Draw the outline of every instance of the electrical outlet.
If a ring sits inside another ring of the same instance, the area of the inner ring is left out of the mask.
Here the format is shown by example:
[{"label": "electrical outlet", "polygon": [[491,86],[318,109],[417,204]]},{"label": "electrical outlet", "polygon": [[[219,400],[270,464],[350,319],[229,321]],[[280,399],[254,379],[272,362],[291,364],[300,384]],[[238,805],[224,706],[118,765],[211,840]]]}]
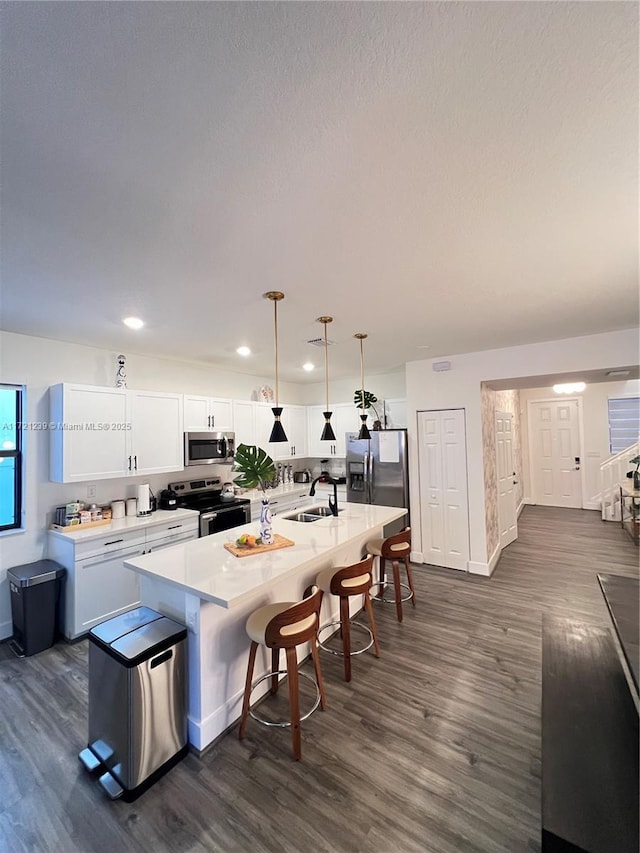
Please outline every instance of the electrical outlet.
[{"label": "electrical outlet", "polygon": [[97,486],[94,484],[87,486],[87,497],[88,499],[92,499],[96,498]]}]

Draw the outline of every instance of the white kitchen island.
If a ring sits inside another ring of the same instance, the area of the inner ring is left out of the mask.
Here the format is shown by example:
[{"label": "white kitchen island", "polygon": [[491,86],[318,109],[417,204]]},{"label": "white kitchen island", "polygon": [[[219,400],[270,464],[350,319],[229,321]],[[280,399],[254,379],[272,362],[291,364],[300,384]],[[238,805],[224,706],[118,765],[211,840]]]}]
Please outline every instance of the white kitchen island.
[{"label": "white kitchen island", "polygon": [[[245,631],[246,620],[253,610],[265,603],[300,600],[306,588],[322,568],[352,564],[359,560],[369,539],[381,536],[385,526],[403,517],[407,509],[347,503],[341,505],[338,517],[330,516],[311,523],[302,523],[277,516],[273,522],[273,531],[295,542],[294,546],[237,558],[224,548],[225,542],[231,542],[243,532],[258,533],[257,522],[125,561],[124,565],[140,575],[140,597],[142,603],[186,624],[189,630],[189,742],[198,750],[203,750],[239,719],[250,642]],[[322,623],[338,617],[338,600],[325,595],[321,617]],[[270,659],[262,648],[256,660],[255,679],[269,669]],[[306,648],[300,647],[300,657],[306,656]]]}]

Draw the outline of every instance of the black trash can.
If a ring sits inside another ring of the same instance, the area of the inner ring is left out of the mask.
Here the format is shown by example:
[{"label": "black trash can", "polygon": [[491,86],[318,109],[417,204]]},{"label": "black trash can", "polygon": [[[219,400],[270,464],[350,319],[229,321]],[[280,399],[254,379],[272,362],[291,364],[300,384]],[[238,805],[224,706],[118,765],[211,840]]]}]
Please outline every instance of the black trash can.
[{"label": "black trash can", "polygon": [[19,656],[31,656],[52,647],[59,632],[59,610],[62,580],[67,571],[57,563],[47,558],[31,563],[13,567],[7,570],[7,577],[9,581],[13,627],[13,635],[10,645]]}]

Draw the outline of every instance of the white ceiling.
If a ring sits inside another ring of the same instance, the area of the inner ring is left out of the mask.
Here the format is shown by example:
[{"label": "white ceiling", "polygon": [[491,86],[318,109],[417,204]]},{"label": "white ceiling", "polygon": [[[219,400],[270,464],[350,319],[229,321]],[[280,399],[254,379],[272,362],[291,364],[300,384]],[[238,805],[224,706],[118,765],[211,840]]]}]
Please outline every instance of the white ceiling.
[{"label": "white ceiling", "polygon": [[[638,312],[638,5],[633,3],[68,3],[3,3],[2,48],[2,328],[120,350],[215,362],[249,373],[270,373],[273,363],[272,307],[261,295],[272,288],[287,294],[279,309],[281,377],[290,381],[319,381],[322,375],[302,373],[301,364],[310,357],[321,367],[323,353],[304,342],[323,333],[317,316],[332,314],[330,369],[336,379],[359,373],[359,350],[353,332],[367,331],[366,373],[387,371],[411,360],[633,327]],[[120,318],[135,313],[148,322],[141,334],[124,329]],[[248,362],[234,354],[243,342],[257,353]]]}]

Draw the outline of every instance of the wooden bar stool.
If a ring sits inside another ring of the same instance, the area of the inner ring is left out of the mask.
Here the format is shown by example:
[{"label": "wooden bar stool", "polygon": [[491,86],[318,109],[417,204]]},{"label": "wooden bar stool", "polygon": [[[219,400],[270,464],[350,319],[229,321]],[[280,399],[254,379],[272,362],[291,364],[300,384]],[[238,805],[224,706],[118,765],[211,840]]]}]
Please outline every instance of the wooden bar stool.
[{"label": "wooden bar stool", "polygon": [[[380,587],[375,599],[387,603],[395,603],[398,622],[402,622],[403,618],[402,603],[410,600],[415,608],[415,593],[409,559],[411,548],[411,537],[410,526],[399,533],[384,539],[371,540],[365,545],[368,553],[379,558],[380,580],[375,586]],[[391,584],[385,579],[386,560],[391,560],[393,573],[394,599],[384,598],[384,589]],[[404,563],[407,579],[407,584],[400,582],[399,564],[402,559]],[[403,590],[409,591],[408,595],[401,594]]]},{"label": "wooden bar stool", "polygon": [[[291,727],[294,760],[299,760],[301,756],[300,723],[311,715],[320,704],[323,711],[326,706],[324,688],[317,646],[317,637],[322,591],[314,586],[305,591],[305,597],[300,603],[284,602],[265,605],[252,613],[246,622],[246,630],[251,642],[239,732],[239,739],[244,738],[249,715],[264,725],[282,727]],[[278,675],[288,675],[290,711],[290,721],[271,722],[258,715],[250,706],[251,693],[260,682],[271,678],[271,695],[278,691]],[[306,678],[316,686],[316,700],[311,710],[301,717],[299,695],[299,676]],[[316,681],[308,675],[298,672],[296,646],[310,641]],[[252,683],[256,655],[259,644],[272,649],[272,670]],[[279,670],[280,649],[285,649],[287,670]]]},{"label": "wooden bar stool", "polygon": [[[343,651],[330,650],[319,638],[319,647],[329,653],[343,656],[345,680],[351,681],[351,656],[367,651],[373,644],[376,657],[380,655],[377,633],[369,591],[372,585],[372,570],[373,558],[369,556],[356,564],[341,568],[330,567],[322,571],[316,578],[316,583],[322,592],[340,596],[340,620],[327,623],[320,628],[318,634],[331,626],[340,625]],[[370,627],[349,618],[349,598],[356,595],[363,595],[365,608],[369,619]],[[368,633],[370,641],[364,648],[356,651],[351,650],[351,627],[357,627]]]}]

